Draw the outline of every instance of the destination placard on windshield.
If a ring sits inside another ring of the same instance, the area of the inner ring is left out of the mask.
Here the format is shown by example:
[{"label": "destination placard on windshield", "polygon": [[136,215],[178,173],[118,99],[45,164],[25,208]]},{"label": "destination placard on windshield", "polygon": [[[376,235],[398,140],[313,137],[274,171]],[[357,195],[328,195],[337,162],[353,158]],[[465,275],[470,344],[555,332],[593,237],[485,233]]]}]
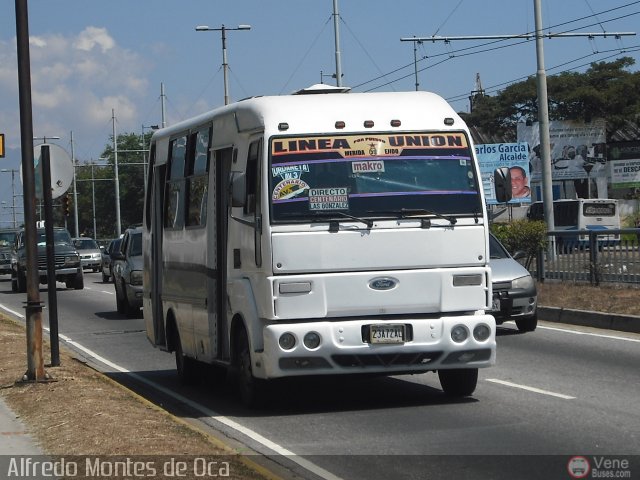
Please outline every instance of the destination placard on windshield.
[{"label": "destination placard on windshield", "polygon": [[327,153],[333,153],[342,157],[367,157],[396,156],[401,155],[404,150],[411,149],[441,149],[452,148],[459,149],[468,147],[467,138],[462,132],[453,132],[449,133],[394,134],[355,135],[277,138],[272,141],[272,157],[296,154]]}]

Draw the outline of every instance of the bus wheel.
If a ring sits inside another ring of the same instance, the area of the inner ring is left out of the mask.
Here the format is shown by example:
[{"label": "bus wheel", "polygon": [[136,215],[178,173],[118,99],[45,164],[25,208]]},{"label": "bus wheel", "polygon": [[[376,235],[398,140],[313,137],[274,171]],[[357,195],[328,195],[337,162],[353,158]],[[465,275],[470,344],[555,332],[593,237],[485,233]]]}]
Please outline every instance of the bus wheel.
[{"label": "bus wheel", "polygon": [[238,336],[236,346],[237,357],[236,382],[241,401],[246,407],[257,407],[261,405],[263,400],[262,396],[263,386],[263,381],[254,377],[252,371],[251,357],[248,337],[245,331],[241,331]]},{"label": "bus wheel", "polygon": [[174,335],[176,369],[181,383],[185,385],[192,385],[198,383],[198,368],[197,361],[185,356],[183,351],[179,334],[178,334],[177,329]]},{"label": "bus wheel", "polygon": [[439,370],[438,374],[442,389],[446,395],[454,397],[464,397],[472,395],[476,388],[478,375],[478,368],[474,369],[455,369]]}]

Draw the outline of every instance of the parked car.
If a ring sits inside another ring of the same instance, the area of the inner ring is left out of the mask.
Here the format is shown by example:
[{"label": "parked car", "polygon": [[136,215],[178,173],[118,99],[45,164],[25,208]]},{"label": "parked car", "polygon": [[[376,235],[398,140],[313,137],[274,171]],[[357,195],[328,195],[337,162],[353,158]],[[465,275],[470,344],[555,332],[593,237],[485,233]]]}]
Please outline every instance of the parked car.
[{"label": "parked car", "polygon": [[[67,288],[72,288],[79,290],[84,288],[83,270],[78,252],[73,245],[69,232],[64,228],[53,228],[54,263],[56,280],[65,283]],[[25,230],[20,230],[16,236],[12,258],[11,282],[13,292],[26,292],[26,249]],[[36,240],[38,256],[38,271],[40,284],[48,284],[46,240],[46,233],[44,227],[36,230]]]},{"label": "parked car", "polygon": [[0,274],[11,274],[11,261],[12,253],[18,229],[12,228],[8,229],[0,229]]},{"label": "parked car", "polygon": [[520,331],[525,332],[535,331],[537,325],[537,292],[535,282],[531,275],[516,259],[525,255],[521,252],[516,252],[513,258],[492,233],[490,239],[490,265],[492,273],[493,303],[491,312],[496,319],[497,324],[513,320]]},{"label": "parked car", "polygon": [[138,227],[133,229],[127,229],[124,234],[119,249],[114,251],[111,255],[112,260],[111,267],[111,272],[113,276],[116,296],[117,309],[119,313],[123,313],[130,317],[136,316],[142,306],[143,282],[142,232],[142,228]]},{"label": "parked car", "polygon": [[97,243],[94,239],[86,237],[73,238],[73,244],[80,254],[82,267],[85,269],[90,269],[94,272],[96,272],[100,269],[102,261],[102,251]]},{"label": "parked car", "polygon": [[112,276],[111,267],[112,261],[111,254],[116,251],[120,249],[121,238],[117,238],[110,241],[106,249],[102,253],[102,261],[101,265],[102,279],[103,282],[107,282]]}]

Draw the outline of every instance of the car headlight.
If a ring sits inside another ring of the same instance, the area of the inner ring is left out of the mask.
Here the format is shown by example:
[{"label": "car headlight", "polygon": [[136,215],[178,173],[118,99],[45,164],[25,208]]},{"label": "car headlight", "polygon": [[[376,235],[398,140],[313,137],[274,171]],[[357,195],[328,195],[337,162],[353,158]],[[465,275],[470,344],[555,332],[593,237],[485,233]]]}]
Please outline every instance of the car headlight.
[{"label": "car headlight", "polygon": [[520,289],[530,289],[534,287],[534,281],[531,275],[526,275],[528,276],[521,277],[514,280],[513,280],[512,284],[513,288]]},{"label": "car headlight", "polygon": [[70,265],[72,266],[78,263],[79,261],[79,256],[77,255],[69,255],[65,257],[65,265]]},{"label": "car headlight", "polygon": [[134,270],[133,272],[132,270],[130,277],[130,281],[131,285],[142,285],[143,283],[143,275],[142,271],[138,270]]}]

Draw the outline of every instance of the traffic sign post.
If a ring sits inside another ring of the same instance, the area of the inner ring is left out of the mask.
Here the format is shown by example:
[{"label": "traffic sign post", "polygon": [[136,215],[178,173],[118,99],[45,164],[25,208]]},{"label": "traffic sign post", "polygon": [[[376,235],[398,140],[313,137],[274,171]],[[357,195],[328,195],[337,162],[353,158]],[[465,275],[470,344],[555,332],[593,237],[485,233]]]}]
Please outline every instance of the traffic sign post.
[{"label": "traffic sign post", "polygon": [[60,366],[58,330],[57,300],[55,270],[55,252],[53,236],[53,222],[52,199],[50,158],[49,145],[43,145],[41,149],[41,158],[43,189],[43,195],[45,215],[45,232],[46,238],[48,298],[49,304],[49,317],[51,360],[51,366]]}]

